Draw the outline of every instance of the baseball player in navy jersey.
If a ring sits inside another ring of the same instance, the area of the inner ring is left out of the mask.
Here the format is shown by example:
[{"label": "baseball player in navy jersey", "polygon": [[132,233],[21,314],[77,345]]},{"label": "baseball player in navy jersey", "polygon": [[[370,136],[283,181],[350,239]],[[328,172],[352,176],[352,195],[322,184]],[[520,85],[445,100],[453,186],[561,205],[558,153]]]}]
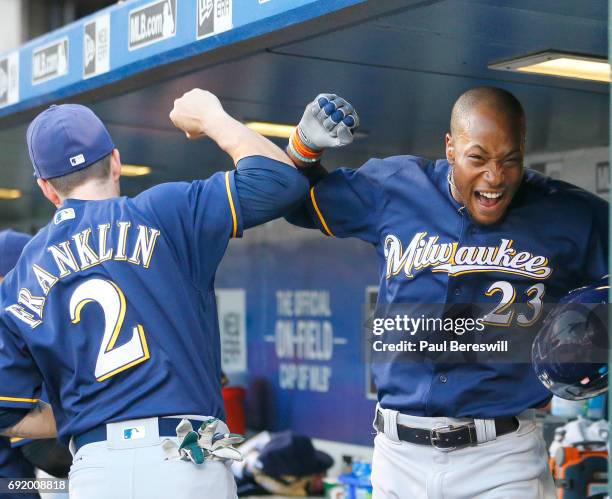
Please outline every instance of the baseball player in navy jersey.
[{"label": "baseball player in navy jersey", "polygon": [[[278,217],[295,208],[309,187],[283,151],[229,116],[214,95],[196,88],[175,101],[170,118],[190,139],[209,135],[235,162],[236,170],[216,173],[206,180],[160,184],[133,198],[119,197],[120,155],[102,122],[86,107],[70,104],[52,107],[39,114],[28,128],[27,141],[39,187],[57,209],[52,221],[31,240],[17,266],[1,286],[2,311],[0,315],[0,411],[6,436],[45,437],[57,434],[65,442],[70,442],[75,454],[70,476],[70,497],[93,499],[102,498],[235,497],[235,485],[227,460],[237,456],[231,444],[240,440],[226,433],[221,387],[220,343],[214,289],[215,272],[230,239],[241,236],[243,230]],[[52,409],[37,402],[43,380],[47,388]]]},{"label": "baseball player in navy jersey", "polygon": [[[572,289],[598,280],[608,272],[608,203],[579,188],[524,169],[525,116],[520,102],[505,90],[487,87],[469,90],[455,102],[445,140],[446,159],[434,161],[412,155],[369,160],[358,169],[340,168],[328,174],[316,165],[324,147],[334,146],[348,130],[336,125],[350,105],[333,95],[322,95],[308,107],[287,148],[291,157],[309,176],[313,184],[303,206],[288,218],[304,227],[318,228],[329,237],[357,237],[375,246],[381,266],[379,304],[489,304],[486,341],[505,339],[542,322],[544,300],[554,303]],[[528,363],[496,362],[441,363],[424,358],[422,362],[401,362],[390,353],[387,361],[372,365],[378,392],[378,404],[374,424],[376,431],[372,479],[375,498],[548,498],[556,497],[545,446],[534,420],[534,409],[545,405],[550,397]],[[516,312],[512,303],[527,304]]]},{"label": "baseball player in navy jersey", "polygon": [[[10,439],[0,437],[0,478],[11,479],[33,479],[36,475],[36,467],[55,477],[67,477],[72,458],[67,448],[55,439],[49,439],[33,440],[17,438]],[[25,246],[30,240],[32,236],[10,229],[0,231],[0,283],[15,266]],[[11,493],[2,497],[23,499],[40,497],[35,493],[31,494],[23,493],[15,494]],[[45,397],[43,389],[43,401]]]},{"label": "baseball player in navy jersey", "polygon": [[[35,471],[34,467],[25,457],[18,448],[14,448],[9,438],[0,437],[0,478],[24,478],[31,479],[35,477]],[[4,277],[15,265],[25,245],[30,240],[30,236],[13,230],[5,230],[0,232],[0,283]],[[40,497],[38,494],[11,494],[4,496],[8,499],[36,499]]]}]

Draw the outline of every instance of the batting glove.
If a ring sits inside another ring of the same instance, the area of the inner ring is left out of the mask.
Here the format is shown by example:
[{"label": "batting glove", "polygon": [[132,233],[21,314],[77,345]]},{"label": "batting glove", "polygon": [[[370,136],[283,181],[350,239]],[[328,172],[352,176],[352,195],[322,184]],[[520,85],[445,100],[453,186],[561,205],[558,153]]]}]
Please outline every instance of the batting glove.
[{"label": "batting glove", "polygon": [[183,419],[176,430],[180,445],[168,439],[164,440],[162,444],[166,459],[179,459],[197,464],[201,464],[207,459],[224,461],[231,460],[242,461],[241,452],[232,446],[242,443],[244,439],[242,435],[227,433],[215,433],[219,420],[211,417],[203,422],[196,433],[189,420]]},{"label": "batting glove", "polygon": [[324,149],[342,147],[351,143],[354,138],[354,132],[359,125],[359,117],[352,105],[342,98],[334,94],[319,94],[306,108],[300,122],[290,138],[287,150],[290,154],[302,162],[311,163],[319,161]]}]

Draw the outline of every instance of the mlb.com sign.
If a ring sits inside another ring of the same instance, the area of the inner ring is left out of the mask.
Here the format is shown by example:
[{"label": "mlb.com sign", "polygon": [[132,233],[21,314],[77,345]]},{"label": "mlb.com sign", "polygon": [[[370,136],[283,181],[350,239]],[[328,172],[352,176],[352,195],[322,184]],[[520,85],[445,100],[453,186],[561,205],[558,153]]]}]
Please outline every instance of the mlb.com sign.
[{"label": "mlb.com sign", "polygon": [[69,39],[65,37],[32,50],[32,84],[35,85],[68,74],[69,48]]},{"label": "mlb.com sign", "polygon": [[157,0],[129,12],[129,37],[128,46],[129,50],[138,49],[147,45],[172,37],[176,34],[177,4],[177,0]]}]

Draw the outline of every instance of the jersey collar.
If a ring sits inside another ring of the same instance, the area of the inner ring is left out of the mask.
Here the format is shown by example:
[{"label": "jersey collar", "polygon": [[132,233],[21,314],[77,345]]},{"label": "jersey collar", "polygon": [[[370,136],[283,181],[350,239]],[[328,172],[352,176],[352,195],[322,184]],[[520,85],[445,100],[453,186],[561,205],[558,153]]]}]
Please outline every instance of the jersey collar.
[{"label": "jersey collar", "polygon": [[457,202],[453,195],[452,196],[451,187],[448,178],[450,170],[450,165],[446,159],[441,159],[436,161],[436,166],[435,170],[437,171],[437,183],[439,190],[445,194],[450,202],[457,211],[464,206],[461,203]]}]

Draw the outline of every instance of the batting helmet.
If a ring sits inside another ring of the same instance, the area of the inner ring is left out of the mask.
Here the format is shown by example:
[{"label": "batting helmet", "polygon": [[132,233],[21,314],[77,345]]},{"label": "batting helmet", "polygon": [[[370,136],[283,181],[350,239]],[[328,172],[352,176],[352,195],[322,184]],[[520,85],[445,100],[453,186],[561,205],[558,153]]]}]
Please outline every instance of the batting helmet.
[{"label": "batting helmet", "polygon": [[561,300],[546,318],[542,328],[534,339],[532,350],[533,367],[540,381],[555,395],[567,400],[579,400],[594,397],[606,391],[608,383],[608,333],[607,308],[609,288],[607,275],[599,283],[574,290]]}]

